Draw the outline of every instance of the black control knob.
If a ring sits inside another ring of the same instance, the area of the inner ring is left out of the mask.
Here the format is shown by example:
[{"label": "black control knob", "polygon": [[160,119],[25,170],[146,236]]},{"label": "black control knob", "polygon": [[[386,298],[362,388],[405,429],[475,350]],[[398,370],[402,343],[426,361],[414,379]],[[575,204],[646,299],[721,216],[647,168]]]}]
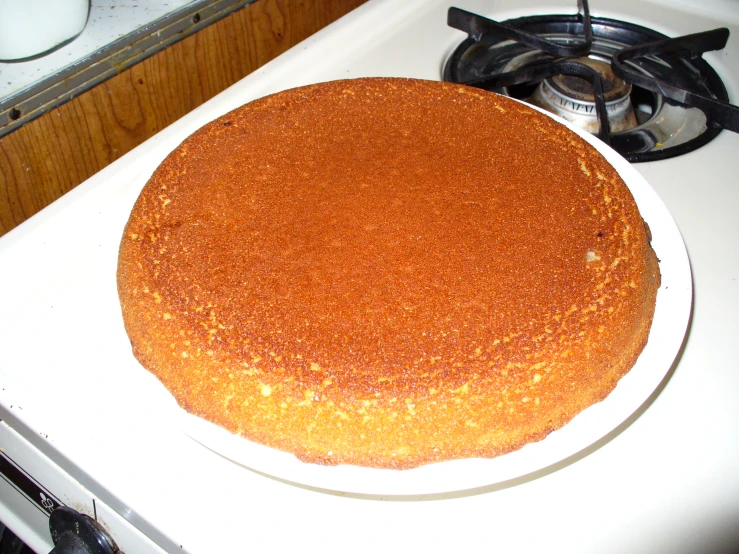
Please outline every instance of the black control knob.
[{"label": "black control knob", "polygon": [[105,530],[95,520],[68,507],[62,506],[52,512],[49,519],[49,525],[52,538],[55,546],[49,554],[120,554],[116,544]]}]

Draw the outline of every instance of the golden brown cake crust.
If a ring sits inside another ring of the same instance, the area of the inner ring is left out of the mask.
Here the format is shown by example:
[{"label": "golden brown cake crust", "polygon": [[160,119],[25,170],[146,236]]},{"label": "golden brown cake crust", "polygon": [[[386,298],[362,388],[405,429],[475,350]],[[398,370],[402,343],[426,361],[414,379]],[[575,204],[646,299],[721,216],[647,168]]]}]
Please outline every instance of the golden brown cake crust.
[{"label": "golden brown cake crust", "polygon": [[125,326],[138,361],[159,378],[185,409],[258,443],[291,452],[307,462],[401,468],[463,457],[495,457],[547,436],[586,407],[605,398],[635,362],[647,340],[660,279],[658,264],[633,198],[616,172],[591,146],[553,120],[510,99],[458,85],[405,79],[356,79],[294,89],[249,103],[198,130],[165,159],[142,191],[124,233],[119,256],[118,285]]}]

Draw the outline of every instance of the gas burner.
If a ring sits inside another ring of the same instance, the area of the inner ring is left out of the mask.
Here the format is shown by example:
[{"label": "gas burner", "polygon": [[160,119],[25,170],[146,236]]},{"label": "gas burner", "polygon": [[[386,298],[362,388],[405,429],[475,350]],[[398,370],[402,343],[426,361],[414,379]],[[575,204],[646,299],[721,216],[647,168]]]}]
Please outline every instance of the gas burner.
[{"label": "gas burner", "polygon": [[[557,115],[594,134],[599,132],[600,126],[595,106],[596,99],[593,85],[587,80],[573,75],[557,74],[542,81],[527,101]],[[603,97],[611,133],[634,129],[638,124],[631,99],[632,85],[615,76],[609,64],[594,58],[582,57],[572,61],[592,68],[597,73],[603,86]]]},{"label": "gas burner", "polygon": [[584,0],[577,15],[546,15],[513,19],[500,23],[457,8],[449,8],[448,24],[470,35],[453,52],[444,67],[443,80],[471,85],[525,101],[549,111],[598,136],[631,162],[661,160],[690,152],[710,142],[723,129],[739,132],[739,108],[730,105],[725,87],[713,68],[700,57],[703,52],[724,48],[729,30],[723,29],[672,39],[653,30],[623,21],[590,16],[587,4]]}]

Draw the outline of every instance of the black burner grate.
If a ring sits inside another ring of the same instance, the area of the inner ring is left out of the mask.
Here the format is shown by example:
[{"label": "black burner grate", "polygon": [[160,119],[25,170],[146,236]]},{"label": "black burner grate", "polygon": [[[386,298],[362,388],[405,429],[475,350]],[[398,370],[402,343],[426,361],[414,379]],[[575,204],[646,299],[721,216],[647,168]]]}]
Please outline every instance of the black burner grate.
[{"label": "black burner grate", "polygon": [[[597,118],[597,136],[632,162],[659,160],[687,153],[708,143],[723,129],[739,132],[739,108],[729,104],[725,87],[716,73],[701,57],[704,52],[722,49],[728,40],[728,29],[720,29],[672,39],[652,30],[622,21],[591,17],[586,0],[580,0],[578,14],[534,16],[499,22],[456,8],[449,8],[448,25],[468,33],[468,38],[459,45],[445,65],[444,80],[466,84],[525,100],[543,81],[559,75],[570,75],[587,80],[592,88],[593,102],[577,107],[594,113]],[[615,76],[630,84],[632,101],[641,109],[638,125],[626,131],[612,132],[608,119],[603,76],[583,61],[584,57],[607,60]]]}]

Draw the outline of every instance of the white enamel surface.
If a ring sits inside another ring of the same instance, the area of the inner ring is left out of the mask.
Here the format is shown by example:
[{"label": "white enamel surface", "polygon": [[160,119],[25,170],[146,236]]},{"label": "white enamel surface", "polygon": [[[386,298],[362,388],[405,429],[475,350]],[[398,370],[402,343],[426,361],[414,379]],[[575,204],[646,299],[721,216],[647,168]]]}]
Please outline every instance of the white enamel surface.
[{"label": "white enamel surface", "polygon": [[[193,553],[292,550],[334,552],[463,552],[470,551],[529,552],[730,553],[739,542],[739,374],[737,370],[739,325],[739,196],[734,167],[739,151],[739,135],[725,132],[707,146],[682,158],[631,166],[649,182],[676,222],[689,253],[694,285],[692,318],[683,349],[665,381],[637,413],[586,450],[529,476],[464,492],[404,497],[402,501],[385,501],[354,494],[331,494],[290,484],[247,469],[203,447],[182,432],[176,406],[165,390],[134,361],[121,324],[114,283],[117,249],[125,219],[145,179],[168,152],[199,126],[246,101],[289,87],[327,79],[382,75],[437,79],[446,54],[465,36],[446,27],[446,10],[451,4],[499,18],[542,12],[575,12],[574,4],[545,1],[435,0],[374,0],[251,75],[142,145],[0,240],[0,418],[89,491],[167,551]],[[705,56],[723,78],[733,102],[739,103],[739,29],[731,12],[722,17],[684,6],[626,0],[622,2],[590,2],[593,14],[632,20],[675,36],[727,25],[734,32],[726,50]],[[49,488],[66,486],[49,475]]]}]

